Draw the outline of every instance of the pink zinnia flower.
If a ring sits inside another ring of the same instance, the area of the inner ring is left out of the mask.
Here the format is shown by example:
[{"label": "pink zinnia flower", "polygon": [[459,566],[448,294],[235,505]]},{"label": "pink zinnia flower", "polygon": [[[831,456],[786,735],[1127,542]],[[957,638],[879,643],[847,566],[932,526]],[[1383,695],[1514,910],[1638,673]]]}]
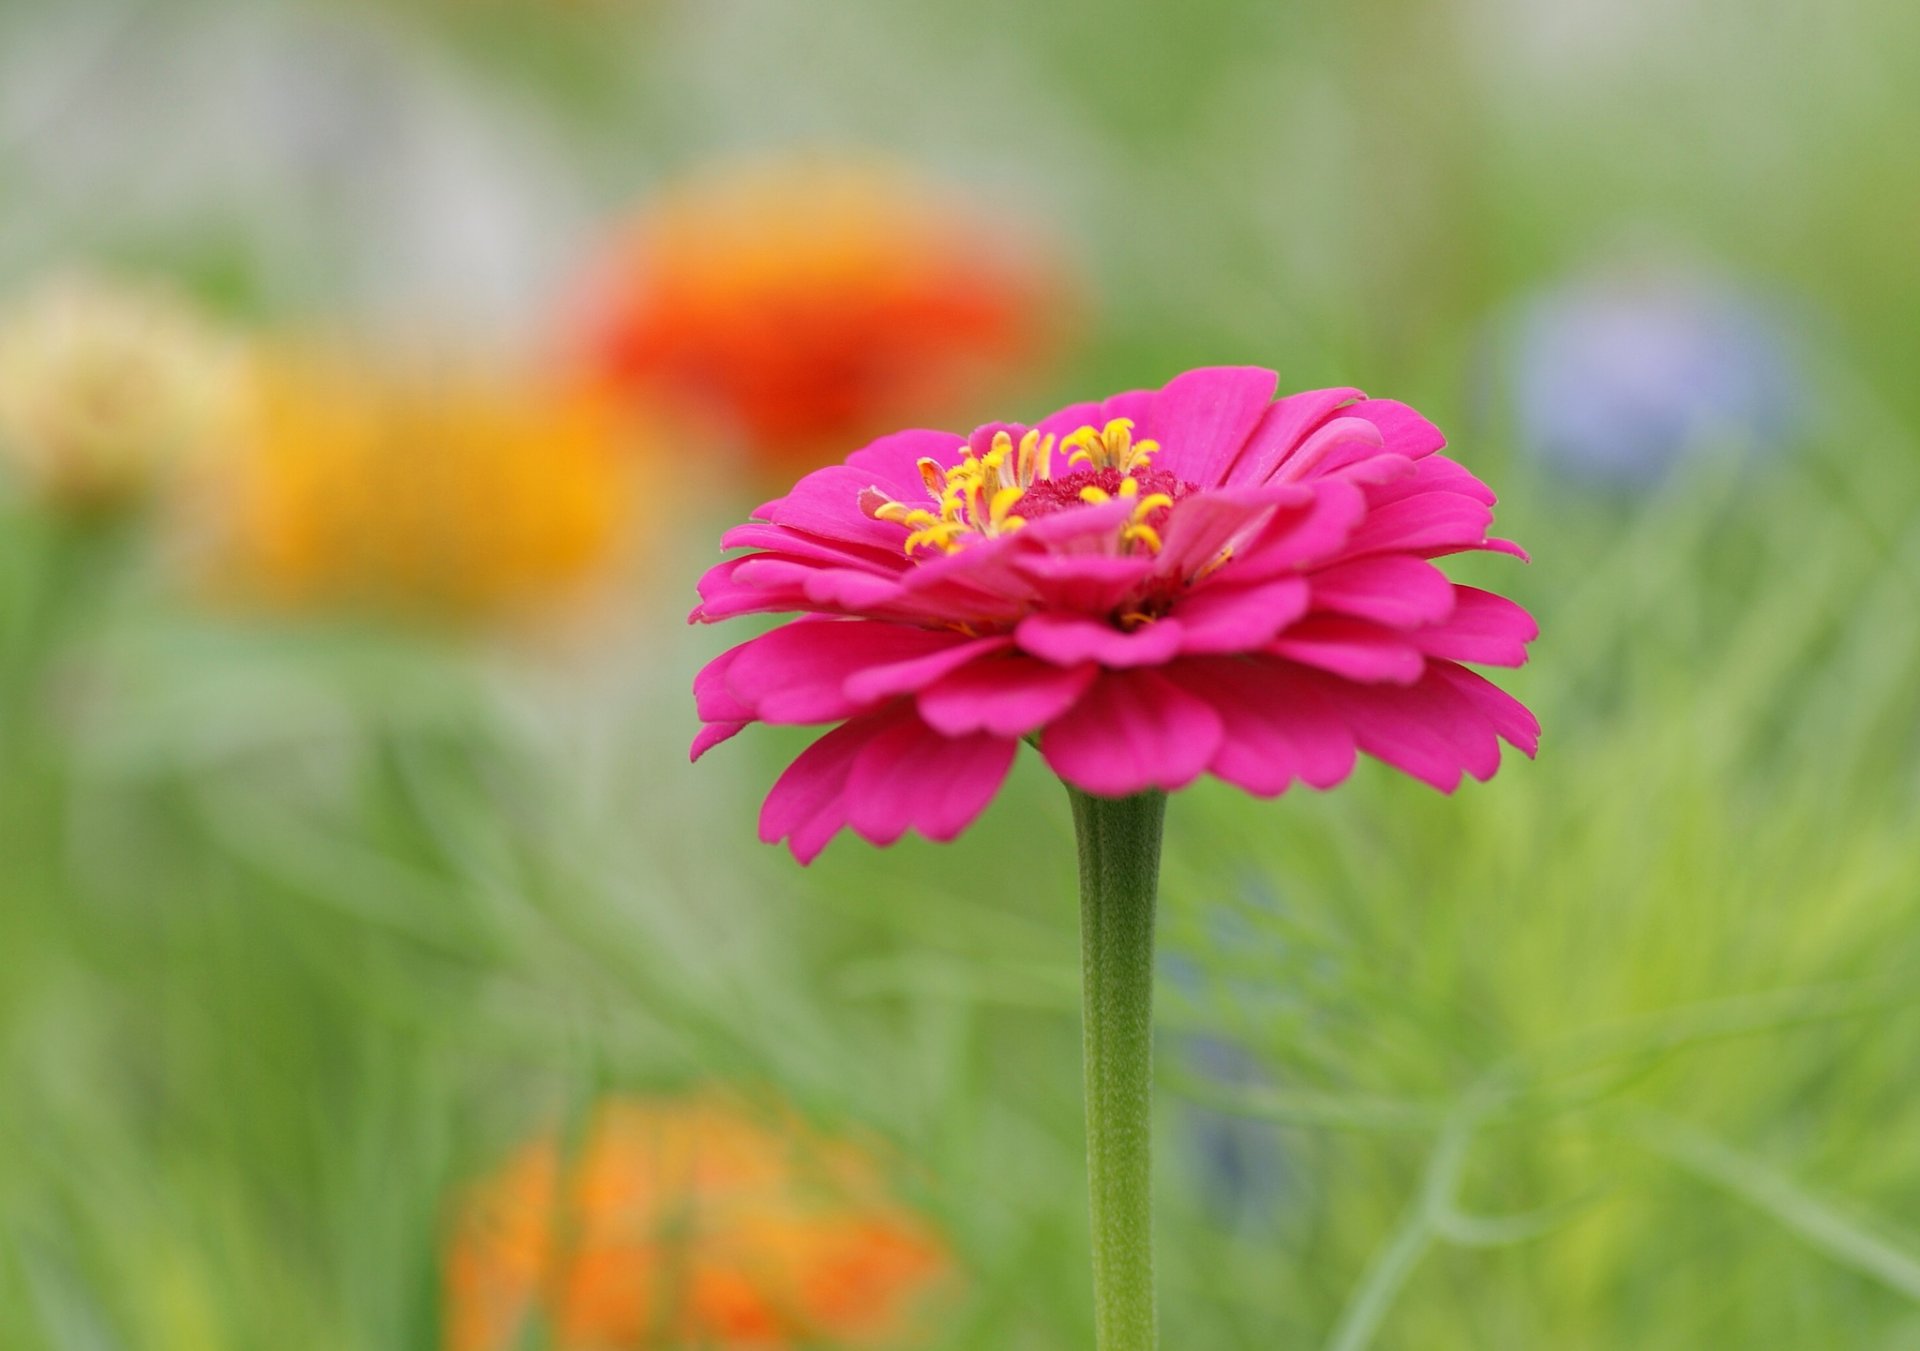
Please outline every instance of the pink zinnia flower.
[{"label": "pink zinnia flower", "polygon": [[1275,398],[1276,374],[1256,367],[1191,370],[1162,388],[1065,408],[1030,427],[991,423],[967,437],[916,429],[881,438],[838,465],[814,472],[723,537],[724,548],[749,550],[705,575],[693,621],[798,611],[802,617],[719,655],[695,680],[701,730],[693,757],[751,724],[839,724],[793,761],[764,803],[760,834],[809,862],[843,826],[880,845],[912,829],[939,841],[953,838],[979,814],[1002,783],[1023,738],[1066,783],[1102,798],[1183,787],[1205,772],[1267,797],[1299,781],[1324,789],[1344,780],[1362,750],[1443,791],[1496,772],[1502,739],[1531,756],[1539,726],[1524,706],[1463,665],[1521,666],[1537,627],[1513,601],[1448,580],[1431,559],[1468,550],[1523,551],[1488,535],[1494,493],[1440,450],[1445,438],[1409,406],[1340,387]]}]

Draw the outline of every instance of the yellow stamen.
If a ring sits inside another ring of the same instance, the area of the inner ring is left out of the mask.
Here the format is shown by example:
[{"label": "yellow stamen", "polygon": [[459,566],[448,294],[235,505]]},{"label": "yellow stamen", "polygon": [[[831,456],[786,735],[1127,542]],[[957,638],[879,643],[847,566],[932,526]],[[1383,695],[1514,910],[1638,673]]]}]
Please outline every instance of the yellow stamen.
[{"label": "yellow stamen", "polygon": [[1016,473],[1018,482],[1023,486],[1029,486],[1038,480],[1051,478],[1051,458],[1055,439],[1050,435],[1043,435],[1036,430],[1030,430],[1023,435],[1019,448]]},{"label": "yellow stamen", "polygon": [[1069,466],[1087,466],[1096,471],[1116,470],[1122,477],[1114,494],[1092,484],[1080,489],[1079,500],[1091,504],[1109,503],[1116,496],[1133,504],[1127,523],[1121,527],[1120,543],[1158,551],[1162,544],[1157,530],[1146,524],[1148,516],[1173,504],[1166,493],[1144,493],[1136,474],[1159,448],[1152,440],[1134,441],[1132,420],[1115,417],[1100,427],[1083,426],[1061,438],[1029,429],[1016,442],[1008,431],[994,432],[983,454],[963,442],[958,463],[948,468],[930,456],[916,464],[931,505],[913,506],[889,499],[875,487],[861,493],[861,508],[870,516],[900,525],[909,531],[904,545],[908,554],[924,549],[953,553],[974,537],[991,537],[1017,531],[1027,523],[1014,509],[1035,483],[1052,480],[1055,447],[1068,451]]},{"label": "yellow stamen", "polygon": [[1069,465],[1087,463],[1096,468],[1104,467],[1105,448],[1096,430],[1090,426],[1085,426],[1070,434],[1061,441],[1061,446],[1071,450]]},{"label": "yellow stamen", "polygon": [[1021,519],[1010,515],[1012,508],[1024,495],[1025,489],[1016,484],[1001,489],[994,494],[989,505],[989,524],[996,529],[1004,527],[1009,520],[1017,521]]},{"label": "yellow stamen", "polygon": [[1114,468],[1125,474],[1146,466],[1159,447],[1153,440],[1132,441],[1134,423],[1129,419],[1116,417],[1099,429],[1089,426],[1078,429],[1061,442],[1062,446],[1072,448],[1069,464],[1086,464],[1095,469]]},{"label": "yellow stamen", "polygon": [[1232,546],[1226,546],[1218,554],[1195,572],[1192,580],[1197,581],[1224,565],[1232,558],[1234,551]]},{"label": "yellow stamen", "polygon": [[1004,464],[1014,451],[1013,443],[1009,434],[1003,431],[993,435],[988,454],[980,460],[981,477],[999,477]]},{"label": "yellow stamen", "polygon": [[940,519],[928,510],[909,508],[904,504],[890,501],[879,507],[874,513],[875,518],[902,525],[910,529],[919,529],[938,524]]},{"label": "yellow stamen", "polygon": [[915,531],[907,537],[905,548],[910,555],[916,548],[929,547],[952,553],[957,547],[955,536],[963,529],[959,525],[945,522],[937,522],[925,528]]}]

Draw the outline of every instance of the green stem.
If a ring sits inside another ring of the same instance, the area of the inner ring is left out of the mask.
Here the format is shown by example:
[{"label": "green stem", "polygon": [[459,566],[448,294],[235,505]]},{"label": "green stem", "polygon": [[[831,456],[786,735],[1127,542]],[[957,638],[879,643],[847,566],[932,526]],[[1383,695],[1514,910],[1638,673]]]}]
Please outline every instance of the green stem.
[{"label": "green stem", "polygon": [[1157,790],[1119,799],[1094,797],[1069,786],[1078,840],[1081,884],[1085,1085],[1097,1351],[1152,1351],[1157,1345],[1151,1206],[1152,1009],[1155,910],[1165,795]]}]

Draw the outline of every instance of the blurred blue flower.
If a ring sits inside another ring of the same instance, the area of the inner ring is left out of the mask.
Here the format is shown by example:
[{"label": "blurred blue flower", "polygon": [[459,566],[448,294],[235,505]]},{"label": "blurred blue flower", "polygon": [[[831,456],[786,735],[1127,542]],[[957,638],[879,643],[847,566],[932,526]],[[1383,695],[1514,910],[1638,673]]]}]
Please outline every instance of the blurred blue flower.
[{"label": "blurred blue flower", "polygon": [[[1191,1099],[1181,1104],[1180,1116],[1186,1159],[1195,1192],[1207,1213],[1228,1230],[1257,1231],[1271,1227],[1285,1210],[1290,1190],[1290,1167],[1280,1129],[1272,1122]],[[1164,949],[1159,956],[1160,973],[1172,993],[1204,1003],[1223,998],[1256,1023],[1270,1023],[1294,1013],[1286,982],[1253,982],[1210,974],[1206,964],[1186,952]],[[1170,1052],[1197,1081],[1222,1090],[1270,1088],[1274,1079],[1255,1052],[1237,1038],[1217,1033],[1188,1033],[1175,1039]],[[1251,924],[1242,912],[1215,906],[1203,920],[1210,952],[1271,951],[1273,970],[1283,969],[1289,959],[1277,935]],[[1278,912],[1281,904],[1260,879],[1247,879],[1242,897],[1254,907]]]},{"label": "blurred blue flower", "polygon": [[[1183,1109],[1185,1129],[1193,1146],[1192,1163],[1203,1202],[1211,1214],[1232,1229],[1258,1229],[1273,1225],[1282,1209],[1289,1189],[1288,1162],[1278,1126],[1268,1121],[1190,1102]],[[1245,1047],[1223,1037],[1198,1035],[1184,1039],[1183,1056],[1201,1078],[1225,1088],[1258,1088],[1271,1083],[1257,1059]]]},{"label": "blurred blue flower", "polygon": [[1642,269],[1589,276],[1555,287],[1522,304],[1499,333],[1502,386],[1508,391],[1523,450],[1557,473],[1585,484],[1628,488],[1652,485],[1690,456],[1715,451],[1751,459],[1772,456],[1796,433],[1805,393],[1791,325],[1779,304],[1698,271]]}]

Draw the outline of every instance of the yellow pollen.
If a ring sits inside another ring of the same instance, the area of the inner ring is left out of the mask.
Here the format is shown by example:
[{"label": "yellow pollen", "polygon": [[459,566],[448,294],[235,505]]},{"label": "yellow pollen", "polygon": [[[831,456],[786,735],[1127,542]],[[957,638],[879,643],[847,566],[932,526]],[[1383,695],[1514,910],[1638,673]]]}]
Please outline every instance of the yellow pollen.
[{"label": "yellow pollen", "polygon": [[[1159,552],[1160,534],[1145,522],[1152,513],[1172,505],[1172,498],[1166,493],[1144,494],[1134,473],[1147,467],[1159,447],[1151,440],[1134,441],[1132,420],[1116,417],[1101,427],[1085,426],[1060,439],[1029,429],[1016,442],[1008,431],[995,432],[983,454],[963,442],[960,461],[948,468],[929,456],[916,462],[929,499],[928,506],[896,502],[871,486],[859,495],[861,508],[870,517],[899,525],[908,531],[903,548],[909,556],[921,550],[955,553],[972,538],[1004,536],[1027,524],[1014,509],[1033,484],[1052,479],[1056,444],[1070,451],[1068,466],[1116,470],[1123,476],[1116,495],[1134,503],[1127,523],[1121,528],[1120,543]],[[1114,495],[1091,484],[1080,491],[1080,500],[1092,504],[1111,501]]]},{"label": "yellow pollen", "polygon": [[1142,545],[1151,553],[1158,554],[1164,545],[1158,530],[1146,523],[1153,512],[1173,504],[1171,496],[1164,493],[1154,493],[1138,498],[1138,483],[1129,477],[1121,484],[1121,497],[1138,499],[1130,514],[1129,522],[1122,532],[1123,541]]},{"label": "yellow pollen", "polygon": [[1053,437],[1041,438],[1038,433],[1029,431],[1020,443],[1016,477],[1019,483],[1029,484],[1039,479],[1050,479]]},{"label": "yellow pollen", "polygon": [[1069,464],[1086,464],[1095,469],[1117,469],[1124,475],[1146,466],[1152,455],[1158,451],[1158,444],[1152,440],[1132,441],[1134,424],[1131,419],[1117,417],[1098,430],[1090,426],[1082,427],[1062,440],[1062,446],[1071,449]]},{"label": "yellow pollen", "polygon": [[1016,484],[1002,488],[994,494],[989,505],[989,524],[1004,529],[1009,521],[1019,521],[1019,518],[1010,515],[1011,510],[1024,494],[1025,489]]},{"label": "yellow pollen", "polygon": [[938,519],[925,509],[912,509],[898,502],[888,501],[876,508],[872,514],[875,518],[895,523],[911,528],[919,528]]}]

